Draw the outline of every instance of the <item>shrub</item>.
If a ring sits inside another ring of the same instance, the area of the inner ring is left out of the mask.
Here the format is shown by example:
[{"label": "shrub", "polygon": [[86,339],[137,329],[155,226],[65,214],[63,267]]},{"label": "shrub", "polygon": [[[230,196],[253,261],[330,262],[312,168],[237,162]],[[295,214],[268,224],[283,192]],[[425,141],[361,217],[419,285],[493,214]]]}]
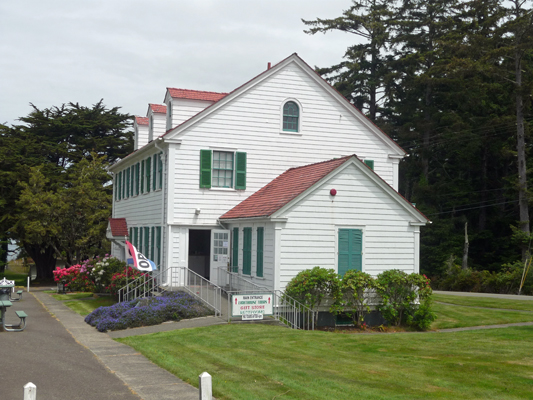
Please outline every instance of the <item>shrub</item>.
[{"label": "shrub", "polygon": [[333,269],[326,269],[317,266],[312,269],[305,270],[300,272],[290,281],[285,290],[285,294],[305,305],[312,309],[319,307],[325,296],[330,296],[335,300],[339,295],[340,283],[338,275]]},{"label": "shrub", "polygon": [[378,308],[382,315],[390,324],[398,326],[404,324],[411,326],[418,329],[427,329],[431,323],[435,319],[435,315],[430,311],[432,290],[426,275],[422,276],[414,273],[409,275],[402,271],[398,270],[388,270],[378,275],[377,279],[376,290],[381,297],[382,301]]},{"label": "shrub", "polygon": [[346,313],[359,328],[363,324],[365,315],[371,310],[368,304],[370,293],[376,286],[375,280],[369,274],[354,270],[348,270],[340,282],[340,295],[334,305],[331,307],[331,311],[335,314],[342,312]]},{"label": "shrub", "polygon": [[85,317],[85,322],[95,327],[101,332],[118,330],[143,326],[157,325],[163,322],[171,320],[178,321],[182,319],[189,319],[213,314],[213,311],[206,307],[203,303],[187,293],[179,292],[166,293],[162,296],[139,299],[127,302],[118,303],[112,306],[106,307],[99,307],[90,314]]},{"label": "shrub", "polygon": [[132,282],[142,276],[146,274],[131,267],[127,267],[120,272],[117,272],[112,275],[109,285],[105,287],[111,294],[116,295],[120,289],[126,286],[127,284]]}]

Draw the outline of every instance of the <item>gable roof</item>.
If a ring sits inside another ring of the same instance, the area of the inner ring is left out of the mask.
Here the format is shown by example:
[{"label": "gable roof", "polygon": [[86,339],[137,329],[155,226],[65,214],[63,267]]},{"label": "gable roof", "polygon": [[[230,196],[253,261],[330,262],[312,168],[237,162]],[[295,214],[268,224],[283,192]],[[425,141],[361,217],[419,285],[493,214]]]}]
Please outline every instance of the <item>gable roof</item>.
[{"label": "gable roof", "polygon": [[264,71],[206,108],[182,123],[166,132],[162,137],[167,138],[178,136],[190,126],[194,124],[198,121],[206,117],[234,99],[265,80],[289,64],[294,63],[301,67],[304,72],[313,80],[325,90],[331,94],[343,107],[372,132],[385,144],[398,155],[404,156],[408,153],[402,148],[373,122],[361,112],[334,88],[312,68],[295,53],[268,69]]},{"label": "gable roof", "polygon": [[149,120],[148,117],[145,117],[135,116],[135,121],[137,124],[138,125],[147,125],[149,124]]},{"label": "gable roof", "polygon": [[176,98],[196,100],[212,101],[215,102],[221,99],[227,95],[227,93],[221,93],[205,91],[201,91],[185,89],[173,88],[167,88],[169,93],[172,98]]},{"label": "gable roof", "polygon": [[341,158],[289,169],[258,191],[243,201],[231,210],[222,215],[219,219],[247,218],[256,217],[265,217],[271,215],[323,178],[343,164],[353,156],[347,156]]},{"label": "gable roof", "polygon": [[377,184],[381,186],[390,193],[411,212],[415,212],[419,220],[429,222],[429,219],[409,202],[355,155],[349,155],[341,158],[289,169],[255,193],[221,216],[220,220],[251,218],[270,217],[322,180],[346,163],[354,161],[360,163],[360,167],[365,169]]},{"label": "gable roof", "polygon": [[150,103],[149,106],[153,113],[161,113],[166,114],[166,109],[167,109],[166,105],[154,104]]},{"label": "gable roof", "polygon": [[109,218],[109,228],[113,237],[121,237],[128,236],[128,232],[127,223],[125,218]]}]

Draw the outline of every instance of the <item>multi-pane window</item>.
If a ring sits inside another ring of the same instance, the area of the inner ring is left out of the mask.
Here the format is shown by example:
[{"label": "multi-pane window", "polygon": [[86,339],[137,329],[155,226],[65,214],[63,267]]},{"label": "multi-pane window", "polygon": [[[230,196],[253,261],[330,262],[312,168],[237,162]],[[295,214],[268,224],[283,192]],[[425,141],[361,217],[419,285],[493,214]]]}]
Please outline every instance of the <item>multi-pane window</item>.
[{"label": "multi-pane window", "polygon": [[232,188],[233,186],[234,157],[234,153],[228,152],[213,151],[213,157],[212,180],[212,187],[219,187]]},{"label": "multi-pane window", "polygon": [[140,165],[138,162],[135,166],[135,194],[138,195],[139,195],[139,177]]},{"label": "multi-pane window", "polygon": [[299,108],[297,104],[293,101],[289,101],[284,104],[283,111],[283,131],[298,132],[299,130]]},{"label": "multi-pane window", "polygon": [[200,188],[209,188],[213,187],[234,188],[240,190],[246,190],[246,174],[247,154],[244,152],[232,152],[205,150],[200,150]]},{"label": "multi-pane window", "polygon": [[144,184],[145,166],[145,160],[142,160],[141,163],[140,180],[140,186],[141,194],[144,193]]},{"label": "multi-pane window", "polygon": [[222,261],[227,260],[228,256],[228,250],[229,232],[214,232],[213,253],[213,261]]},{"label": "multi-pane window", "polygon": [[143,254],[147,257],[148,257],[149,251],[149,242],[150,228],[148,227],[144,227],[144,236],[143,241],[144,247]]}]

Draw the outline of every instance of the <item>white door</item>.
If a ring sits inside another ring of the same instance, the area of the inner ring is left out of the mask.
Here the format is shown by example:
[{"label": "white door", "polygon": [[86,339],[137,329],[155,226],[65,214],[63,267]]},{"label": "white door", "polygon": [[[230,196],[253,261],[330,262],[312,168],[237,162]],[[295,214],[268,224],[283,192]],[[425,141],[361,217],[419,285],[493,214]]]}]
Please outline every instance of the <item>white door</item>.
[{"label": "white door", "polygon": [[210,274],[210,281],[218,285],[220,284],[218,281],[218,272],[219,268],[227,269],[230,259],[229,255],[230,243],[230,230],[211,230]]}]

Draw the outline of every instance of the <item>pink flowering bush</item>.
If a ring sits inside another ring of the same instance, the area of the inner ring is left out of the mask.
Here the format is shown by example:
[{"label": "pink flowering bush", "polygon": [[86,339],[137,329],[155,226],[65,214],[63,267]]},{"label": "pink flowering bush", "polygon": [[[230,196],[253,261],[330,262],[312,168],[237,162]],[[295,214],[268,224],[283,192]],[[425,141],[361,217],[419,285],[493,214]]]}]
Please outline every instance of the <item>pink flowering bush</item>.
[{"label": "pink flowering bush", "polygon": [[145,273],[127,266],[127,272],[125,268],[122,272],[118,272],[113,275],[109,284],[106,288],[106,290],[115,295],[118,291],[129,283],[146,274]]},{"label": "pink flowering bush", "polygon": [[109,291],[109,287],[113,276],[118,273],[125,273],[126,263],[115,258],[107,255],[102,258],[98,257],[86,260],[80,264],[74,265],[70,267],[62,269],[58,267],[53,272],[55,282],[65,281],[65,286],[68,291],[79,291],[103,293]]}]

